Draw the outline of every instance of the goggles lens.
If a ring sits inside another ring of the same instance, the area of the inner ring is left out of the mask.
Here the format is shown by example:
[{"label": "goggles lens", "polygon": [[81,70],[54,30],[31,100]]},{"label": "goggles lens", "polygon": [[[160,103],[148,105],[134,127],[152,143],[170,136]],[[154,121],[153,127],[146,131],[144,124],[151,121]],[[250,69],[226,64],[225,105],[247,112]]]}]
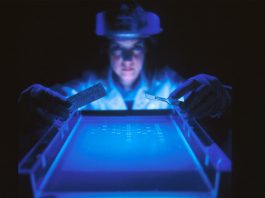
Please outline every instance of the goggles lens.
[{"label": "goggles lens", "polygon": [[109,51],[110,55],[117,56],[122,56],[122,58],[125,54],[125,56],[129,54],[133,56],[136,56],[144,53],[145,51],[145,47],[143,43],[137,43],[136,45],[131,48],[128,49],[118,45],[119,44],[111,44],[110,49],[109,47]]}]

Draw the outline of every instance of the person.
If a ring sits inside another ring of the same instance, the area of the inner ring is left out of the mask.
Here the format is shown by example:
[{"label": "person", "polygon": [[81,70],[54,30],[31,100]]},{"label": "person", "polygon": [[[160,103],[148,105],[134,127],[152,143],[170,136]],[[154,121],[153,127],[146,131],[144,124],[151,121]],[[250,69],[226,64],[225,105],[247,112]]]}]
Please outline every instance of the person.
[{"label": "person", "polygon": [[96,15],[96,35],[107,39],[108,43],[107,49],[109,61],[109,66],[101,77],[88,71],[84,72],[82,77],[62,84],[57,84],[49,88],[39,84],[33,84],[22,92],[17,103],[21,106],[22,112],[30,112],[30,116],[26,117],[34,130],[40,130],[48,126],[56,120],[66,120],[69,116],[71,104],[67,101],[67,97],[71,96],[93,85],[98,82],[102,83],[107,92],[106,96],[83,107],[81,109],[98,110],[137,110],[166,109],[175,108],[165,102],[150,100],[145,97],[145,91],[161,97],[168,98],[173,101],[181,99],[185,101],[177,107],[187,118],[200,118],[208,116],[217,117],[222,115],[230,104],[231,98],[229,91],[219,79],[213,76],[206,74],[200,74],[185,80],[173,70],[169,67],[165,67],[157,71],[148,71],[153,66],[147,65],[147,56],[150,50],[148,47],[154,36],[159,34],[163,31],[160,25],[160,21],[159,16],[152,12],[144,10],[140,5],[134,4],[122,4],[119,8],[101,12]]}]

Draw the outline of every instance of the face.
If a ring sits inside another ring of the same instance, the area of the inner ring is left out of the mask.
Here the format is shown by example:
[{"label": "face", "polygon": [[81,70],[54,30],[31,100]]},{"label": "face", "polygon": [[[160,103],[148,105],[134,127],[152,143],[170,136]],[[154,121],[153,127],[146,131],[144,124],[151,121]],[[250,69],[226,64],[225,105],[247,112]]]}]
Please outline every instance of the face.
[{"label": "face", "polygon": [[140,74],[143,67],[145,52],[145,50],[144,41],[139,39],[129,39],[123,40],[115,39],[111,41],[109,49],[110,61],[110,62],[112,69],[118,77],[120,81],[120,83],[124,86],[131,86],[136,80]]}]

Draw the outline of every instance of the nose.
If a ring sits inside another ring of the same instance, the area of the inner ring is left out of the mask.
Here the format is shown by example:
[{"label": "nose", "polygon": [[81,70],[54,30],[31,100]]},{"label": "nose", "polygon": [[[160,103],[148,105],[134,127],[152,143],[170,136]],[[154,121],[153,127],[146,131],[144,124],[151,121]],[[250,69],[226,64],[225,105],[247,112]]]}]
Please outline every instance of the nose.
[{"label": "nose", "polygon": [[133,53],[129,50],[124,50],[122,54],[122,57],[124,61],[131,61],[133,56]]}]

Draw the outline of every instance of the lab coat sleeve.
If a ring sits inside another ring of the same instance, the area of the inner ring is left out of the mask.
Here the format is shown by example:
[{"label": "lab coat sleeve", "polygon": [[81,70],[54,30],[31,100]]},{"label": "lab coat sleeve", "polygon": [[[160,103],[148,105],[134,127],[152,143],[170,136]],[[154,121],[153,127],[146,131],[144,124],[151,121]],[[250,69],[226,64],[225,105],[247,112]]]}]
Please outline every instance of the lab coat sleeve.
[{"label": "lab coat sleeve", "polygon": [[93,85],[96,81],[96,76],[93,72],[89,71],[85,71],[80,77],[64,83],[58,84],[56,84],[51,87],[50,88],[55,91],[56,91],[66,97],[69,97]]},{"label": "lab coat sleeve", "polygon": [[170,86],[170,90],[171,92],[175,90],[184,80],[184,78],[179,75],[175,70],[168,66],[166,66],[163,71],[163,75],[165,76],[165,80],[166,78],[169,82]]}]

